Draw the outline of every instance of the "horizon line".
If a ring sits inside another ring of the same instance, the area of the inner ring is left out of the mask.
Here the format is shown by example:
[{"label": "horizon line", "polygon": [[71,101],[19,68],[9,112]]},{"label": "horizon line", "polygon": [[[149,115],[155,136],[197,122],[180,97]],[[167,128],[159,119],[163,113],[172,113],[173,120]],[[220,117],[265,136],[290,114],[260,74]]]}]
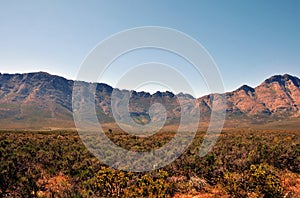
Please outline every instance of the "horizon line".
[{"label": "horizon line", "polygon": [[175,93],[169,90],[161,91],[163,90],[156,90],[155,92],[145,91],[147,90],[136,91],[138,90],[122,89],[117,87],[113,87],[113,86],[107,83],[103,82],[91,82],[73,79],[69,79],[68,77],[63,76],[63,74],[55,74],[51,72],[47,71],[38,71],[24,72],[20,72],[12,73],[6,72],[2,73],[0,70],[0,75],[6,75],[4,74],[11,75],[19,75],[30,74],[45,73],[49,75],[54,76],[60,77],[70,81],[75,81],[79,82],[92,83],[104,84],[111,87],[111,88],[120,90],[125,91],[133,91],[138,93],[145,92],[143,93],[148,93],[151,95],[153,95],[157,93],[167,93],[167,92],[171,93],[175,95],[179,95],[182,94],[191,96],[196,99],[204,97],[209,95],[220,94],[224,94],[236,91],[244,86],[247,86],[253,89],[254,89],[259,86],[265,81],[275,76],[282,76],[282,77],[286,75],[294,77],[299,79],[299,77],[298,76],[287,73],[281,74],[277,74],[279,73],[274,74],[262,81],[259,85],[254,87],[249,85],[245,84],[240,85],[239,87],[235,89],[230,91],[226,91],[223,93],[211,93],[207,94],[197,97],[193,96],[191,93],[187,93],[183,91],[179,92],[180,93]]}]

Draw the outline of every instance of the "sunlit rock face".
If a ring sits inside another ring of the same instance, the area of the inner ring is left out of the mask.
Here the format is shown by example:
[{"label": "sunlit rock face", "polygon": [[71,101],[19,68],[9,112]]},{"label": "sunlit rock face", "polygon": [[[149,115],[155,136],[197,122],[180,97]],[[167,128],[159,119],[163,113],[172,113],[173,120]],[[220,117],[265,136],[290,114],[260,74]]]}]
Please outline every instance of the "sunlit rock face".
[{"label": "sunlit rock face", "polygon": [[[72,111],[72,93],[74,81],[70,80],[43,72],[19,74],[0,74],[0,110],[1,126],[4,123],[15,123],[27,126],[39,124],[45,126],[49,125],[62,126],[74,126]],[[254,88],[244,85],[232,92],[225,93],[227,118],[230,119],[250,119],[259,116],[263,119],[285,119],[300,116],[299,110],[300,104],[300,78],[286,74],[272,76],[258,86]],[[134,121],[140,124],[146,124],[150,122],[149,112],[151,105],[158,103],[162,104],[166,110],[166,124],[175,124],[180,121],[181,112],[181,108],[179,100],[184,101],[195,100],[191,95],[180,93],[176,95],[170,92],[157,92],[153,94],[142,92],[115,89],[108,85],[101,83],[93,83],[81,82],[86,86],[95,86],[95,108],[100,121],[108,123],[114,121],[111,105],[111,97],[112,93],[116,94],[116,98],[121,103],[123,95],[129,94],[130,98],[129,107],[129,112]],[[185,107],[188,111],[193,112],[200,109],[201,120],[209,120],[210,115],[213,105],[217,111],[222,99],[221,94],[210,94],[197,99],[198,103],[198,107],[189,105]]]}]

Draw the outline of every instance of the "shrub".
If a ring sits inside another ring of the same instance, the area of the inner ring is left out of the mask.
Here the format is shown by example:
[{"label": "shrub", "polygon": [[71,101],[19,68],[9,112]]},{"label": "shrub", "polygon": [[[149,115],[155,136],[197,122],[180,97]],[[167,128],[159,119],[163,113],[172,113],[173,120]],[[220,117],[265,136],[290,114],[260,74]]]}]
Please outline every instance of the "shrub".
[{"label": "shrub", "polygon": [[227,173],[225,174],[224,179],[222,183],[225,190],[230,194],[235,197],[248,197],[250,194],[259,197],[271,198],[282,197],[283,193],[283,189],[279,179],[276,175],[274,170],[271,166],[264,164],[257,165],[251,165],[249,170],[246,170],[243,174]]},{"label": "shrub", "polygon": [[250,166],[250,170],[247,172],[246,179],[249,183],[250,190],[262,195],[265,197],[271,197],[273,198],[278,197],[282,197],[283,193],[283,189],[280,182],[279,178],[276,175],[274,171],[273,167],[263,164],[259,164],[261,165],[252,165]]}]

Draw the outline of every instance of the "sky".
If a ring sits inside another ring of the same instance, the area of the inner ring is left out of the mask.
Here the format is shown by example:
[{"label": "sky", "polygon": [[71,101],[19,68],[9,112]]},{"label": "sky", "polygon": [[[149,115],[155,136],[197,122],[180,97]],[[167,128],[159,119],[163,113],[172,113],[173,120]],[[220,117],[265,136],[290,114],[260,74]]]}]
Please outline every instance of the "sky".
[{"label": "sky", "polygon": [[[202,44],[213,58],[220,72],[224,83],[225,91],[231,91],[245,84],[255,87],[265,79],[275,74],[283,74],[287,73],[300,77],[300,1],[296,0],[279,1],[275,0],[248,0],[192,0],[188,1],[178,0],[153,0],[149,1],[139,0],[118,1],[114,0],[89,0],[85,1],[73,0],[53,0],[49,1],[31,0],[0,0],[0,73],[22,73],[44,71],[71,79],[75,79],[82,63],[91,51],[103,40],[114,34],[127,29],[143,26],[160,26],[175,29],[190,36]],[[122,72],[124,73],[130,66],[149,61],[177,64],[177,68],[186,68],[185,63],[168,53],[152,50],[142,50],[134,55],[130,55],[116,62],[103,81],[115,87]],[[210,92],[204,86],[203,78],[198,83],[191,70],[185,72],[199,89],[195,96],[200,96]],[[151,92],[164,88],[151,85],[140,89]],[[123,84],[121,88],[132,89]]]}]

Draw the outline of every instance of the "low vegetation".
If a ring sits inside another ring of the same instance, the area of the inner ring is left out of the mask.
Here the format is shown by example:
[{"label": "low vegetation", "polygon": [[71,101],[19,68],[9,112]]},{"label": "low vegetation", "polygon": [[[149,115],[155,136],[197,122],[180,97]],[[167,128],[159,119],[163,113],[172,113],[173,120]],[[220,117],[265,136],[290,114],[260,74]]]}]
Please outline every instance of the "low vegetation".
[{"label": "low vegetation", "polygon": [[[133,173],[113,169],[104,165],[87,150],[76,132],[66,131],[43,131],[39,132],[21,131],[0,131],[0,197],[194,197],[300,197],[300,133],[295,131],[273,131],[235,130],[233,131],[224,131],[212,151],[204,157],[198,157],[199,148],[205,133],[198,133],[188,150],[172,163],[161,169],[145,173]],[[160,133],[150,138],[124,138],[125,134],[109,131],[108,135],[111,140],[127,149],[138,150],[148,150],[153,147],[159,147],[171,139],[175,133]]]}]

